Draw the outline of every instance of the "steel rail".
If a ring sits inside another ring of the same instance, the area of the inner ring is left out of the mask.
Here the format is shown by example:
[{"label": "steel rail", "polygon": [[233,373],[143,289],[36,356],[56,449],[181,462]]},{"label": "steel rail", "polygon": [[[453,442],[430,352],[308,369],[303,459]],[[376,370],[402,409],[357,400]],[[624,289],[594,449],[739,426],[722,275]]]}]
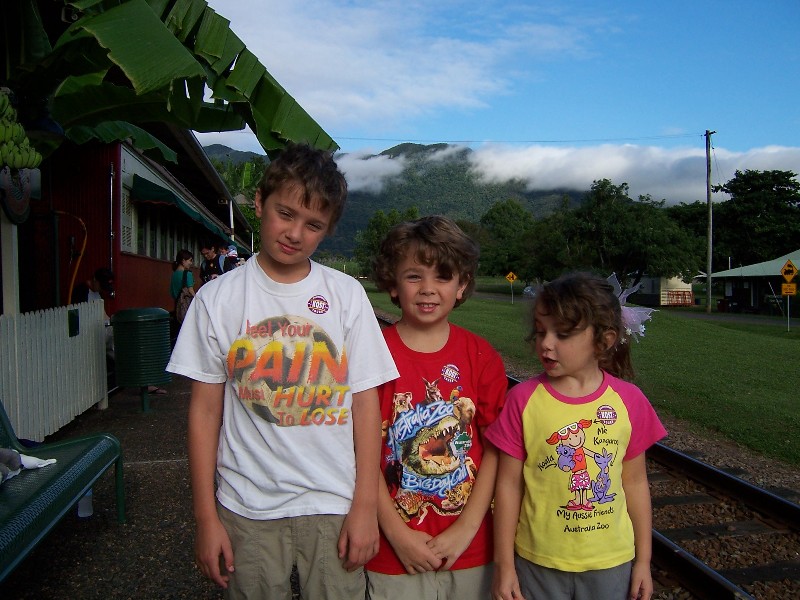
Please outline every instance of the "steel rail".
[{"label": "steel rail", "polygon": [[800,506],[784,498],[739,478],[662,444],[657,443],[647,451],[647,457],[664,467],[675,470],[700,483],[739,500],[755,511],[794,530],[800,530]]},{"label": "steel rail", "polygon": [[659,568],[664,571],[684,588],[690,591],[700,599],[707,600],[740,599],[755,600],[753,597],[716,571],[654,529],[652,529],[652,563]]}]

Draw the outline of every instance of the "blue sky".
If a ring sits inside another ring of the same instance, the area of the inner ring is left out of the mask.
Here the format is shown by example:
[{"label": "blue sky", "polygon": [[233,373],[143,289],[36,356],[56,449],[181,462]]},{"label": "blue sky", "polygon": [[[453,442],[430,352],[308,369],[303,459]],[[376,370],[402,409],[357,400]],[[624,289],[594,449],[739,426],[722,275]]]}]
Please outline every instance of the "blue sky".
[{"label": "blue sky", "polygon": [[[740,169],[800,171],[800,1],[770,0],[766,2],[673,0],[669,2],[528,0],[524,1],[380,1],[312,0],[301,3],[267,0],[209,1],[212,8],[231,21],[231,27],[274,77],[342,147],[339,163],[352,189],[376,188],[403,165],[370,155],[402,142],[434,143],[445,142],[473,147],[473,168],[486,181],[517,177],[538,189],[566,186],[587,189],[597,178],[629,183],[632,198],[644,193],[671,203],[705,200],[705,129],[713,130],[712,183],[725,183]],[[253,134],[248,131],[198,135],[202,144],[223,143],[235,149],[262,152]]]}]

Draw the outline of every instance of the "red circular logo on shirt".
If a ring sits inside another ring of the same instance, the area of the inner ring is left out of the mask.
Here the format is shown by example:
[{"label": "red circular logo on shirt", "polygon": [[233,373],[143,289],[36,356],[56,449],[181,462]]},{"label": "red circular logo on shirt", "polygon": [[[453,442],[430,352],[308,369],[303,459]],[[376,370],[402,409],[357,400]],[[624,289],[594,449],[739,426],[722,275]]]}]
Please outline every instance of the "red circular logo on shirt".
[{"label": "red circular logo on shirt", "polygon": [[601,405],[597,410],[596,416],[598,420],[606,425],[612,425],[616,422],[617,418],[617,414],[615,409],[611,406],[607,405]]},{"label": "red circular logo on shirt", "polygon": [[457,366],[452,364],[448,364],[442,367],[441,374],[445,381],[452,383],[457,382],[460,378],[460,374],[459,370]]},{"label": "red circular logo on shirt", "polygon": [[312,313],[320,315],[326,313],[330,307],[328,301],[322,296],[318,295],[309,299],[307,306]]}]

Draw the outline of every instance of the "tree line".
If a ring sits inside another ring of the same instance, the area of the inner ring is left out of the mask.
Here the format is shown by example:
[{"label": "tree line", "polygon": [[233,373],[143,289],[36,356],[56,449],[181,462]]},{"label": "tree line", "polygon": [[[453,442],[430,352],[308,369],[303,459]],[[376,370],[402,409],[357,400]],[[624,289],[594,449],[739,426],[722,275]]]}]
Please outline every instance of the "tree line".
[{"label": "tree line", "polygon": [[[707,255],[708,204],[703,201],[666,206],[665,200],[655,200],[648,195],[630,198],[628,183],[616,184],[608,179],[596,180],[580,202],[566,192],[558,202],[550,199],[547,213],[534,212],[529,203],[517,197],[494,201],[478,220],[472,220],[436,207],[436,211],[452,216],[481,248],[480,275],[503,276],[512,270],[524,282],[550,279],[567,270],[593,270],[603,273],[615,272],[624,283],[633,283],[645,274],[656,277],[679,277],[687,282],[706,269]],[[736,171],[733,179],[713,190],[729,195],[729,200],[713,203],[713,272],[769,260],[800,248],[800,186],[793,171],[767,170]],[[367,223],[355,232],[352,254],[363,274],[368,274],[380,241],[391,226],[398,222],[431,213],[435,205],[425,203],[382,210],[371,210]],[[256,185],[265,165],[265,159],[256,157],[246,162],[211,160],[232,192],[253,199]],[[252,207],[240,206],[257,231],[258,226]]]},{"label": "tree line", "polygon": [[[634,284],[643,276],[678,277],[687,282],[705,270],[707,251],[708,204],[700,201],[669,206],[646,195],[632,200],[627,183],[618,184],[605,179],[594,182],[581,205],[573,208],[566,196],[560,207],[546,216],[536,218],[516,199],[495,202],[477,221],[458,220],[459,225],[479,244],[481,251],[479,275],[501,276],[513,271],[522,281],[549,280],[568,270],[592,270],[608,274],[615,272],[623,284]],[[793,171],[736,171],[734,178],[714,190],[729,194],[730,200],[713,204],[713,271],[770,260],[800,248],[800,186]],[[376,211],[365,229],[357,234],[355,256],[365,274],[383,235],[394,223],[417,215],[417,209],[401,212],[393,209],[388,212]]]}]

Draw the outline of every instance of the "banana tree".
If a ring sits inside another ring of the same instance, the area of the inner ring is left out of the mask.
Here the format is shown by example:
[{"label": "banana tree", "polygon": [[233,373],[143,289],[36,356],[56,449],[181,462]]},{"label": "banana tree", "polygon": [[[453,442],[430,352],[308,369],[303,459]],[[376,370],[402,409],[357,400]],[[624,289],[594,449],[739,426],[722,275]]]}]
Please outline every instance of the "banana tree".
[{"label": "banana tree", "polygon": [[200,132],[241,130],[248,124],[268,155],[272,155],[290,141],[303,141],[330,151],[339,147],[269,73],[230,28],[230,22],[210,8],[204,0],[21,0],[3,3],[0,12],[3,41],[0,45],[0,86],[6,88],[33,145],[44,154],[51,152],[64,138],[80,144],[92,139],[107,141],[129,139],[143,150],[158,150],[165,158],[174,160],[174,153],[144,130],[149,122],[166,122]]}]

